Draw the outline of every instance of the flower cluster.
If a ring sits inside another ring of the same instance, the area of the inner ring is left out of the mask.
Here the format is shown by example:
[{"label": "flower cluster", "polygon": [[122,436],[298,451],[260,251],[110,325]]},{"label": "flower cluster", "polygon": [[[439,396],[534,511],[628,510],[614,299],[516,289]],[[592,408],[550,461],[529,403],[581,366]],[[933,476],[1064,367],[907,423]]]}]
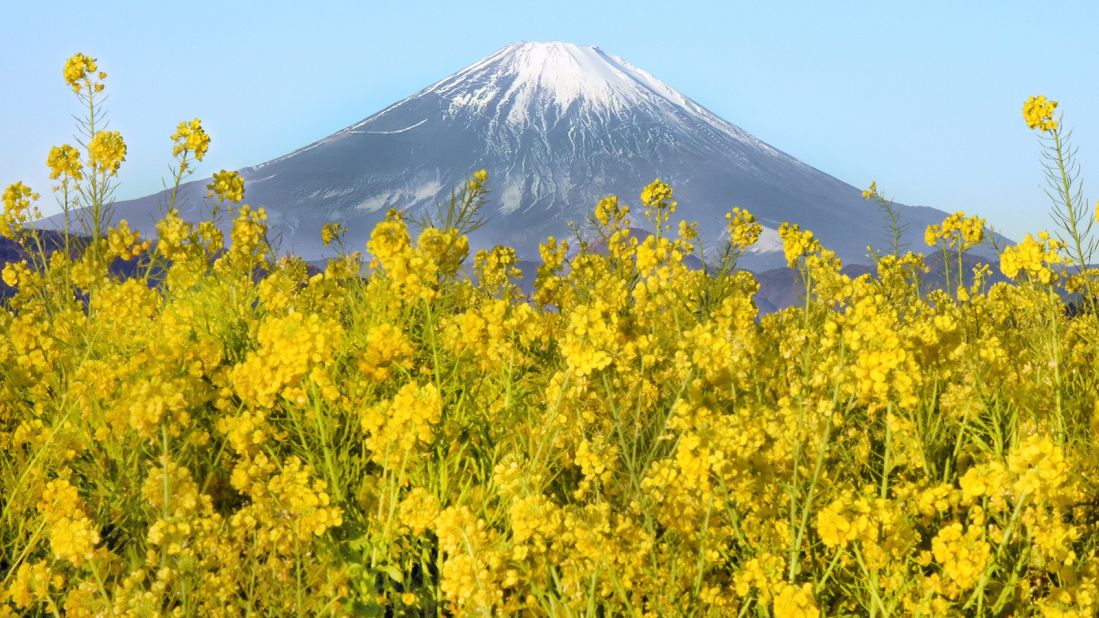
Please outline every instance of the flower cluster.
[{"label": "flower cluster", "polygon": [[74,146],[66,145],[52,147],[47,158],[47,165],[50,169],[50,179],[62,178],[63,180],[80,181],[83,177],[83,168],[79,152]]},{"label": "flower cluster", "polygon": [[784,223],[779,230],[779,235],[782,242],[786,259],[789,266],[793,267],[799,259],[820,250],[820,244],[814,237],[813,232],[809,230],[801,230],[797,224]]},{"label": "flower cluster", "polygon": [[1004,249],[1000,257],[1000,269],[1003,274],[1012,279],[1018,279],[1023,276],[1047,285],[1058,274],[1052,267],[1062,264],[1061,250],[1063,249],[1063,243],[1050,237],[1047,231],[1039,232],[1037,240],[1031,234],[1027,234],[1022,242]]},{"label": "flower cluster", "polygon": [[195,160],[202,161],[209,147],[210,137],[203,128],[200,119],[196,118],[192,120],[179,123],[176,132],[170,137],[174,143],[172,152],[173,156],[185,159],[188,155],[193,156]]},{"label": "flower cluster", "polygon": [[240,203],[244,198],[244,183],[238,172],[234,171],[221,170],[213,175],[213,182],[207,185],[208,197],[215,197],[219,202],[226,201],[233,203]]},{"label": "flower cluster", "polygon": [[1022,111],[1024,119],[1028,127],[1032,129],[1044,132],[1057,130],[1058,122],[1053,116],[1058,105],[1057,101],[1048,100],[1045,96],[1040,95],[1029,97],[1024,104]]},{"label": "flower cluster", "polygon": [[967,217],[964,212],[959,211],[947,217],[941,224],[927,226],[925,233],[925,241],[928,246],[935,246],[942,242],[946,247],[956,250],[965,251],[981,243],[984,238],[985,220],[977,216]]},{"label": "flower cluster", "polygon": [[411,382],[402,387],[391,401],[380,403],[363,412],[362,427],[366,436],[365,445],[370,450],[372,459],[380,465],[395,468],[408,463],[408,457],[416,457],[416,447],[429,445],[433,441],[433,426],[439,423],[443,403],[438,390],[432,385],[420,386]]},{"label": "flower cluster", "polygon": [[21,182],[16,182],[5,189],[2,196],[3,204],[3,212],[0,216],[0,234],[7,238],[16,238],[31,220],[38,217],[36,210],[31,204],[39,198],[39,194],[35,193],[27,186]]},{"label": "flower cluster", "polygon": [[653,226],[659,231],[665,226],[675,212],[678,204],[673,198],[673,191],[668,184],[657,178],[643,189],[641,195],[641,201],[645,208],[645,215]]},{"label": "flower cluster", "polygon": [[95,547],[101,541],[96,527],[86,514],[76,488],[66,479],[57,479],[47,483],[38,504],[38,509],[49,529],[48,535],[53,553],[57,559],[67,561],[77,566],[92,558]]},{"label": "flower cluster", "polygon": [[346,234],[346,227],[341,224],[328,223],[322,227],[321,232],[322,243],[326,246],[330,245],[334,241],[342,237],[345,232]]},{"label": "flower cluster", "polygon": [[63,70],[63,76],[67,84],[77,93],[86,88],[96,93],[101,92],[104,88],[103,80],[107,77],[106,73],[98,70],[97,60],[82,53],[77,53],[68,59]]},{"label": "flower cluster", "polygon": [[135,259],[151,246],[151,241],[147,240],[141,241],[139,232],[131,230],[126,220],[121,220],[118,225],[110,230],[108,234],[108,246],[111,254],[127,261]]},{"label": "flower cluster", "polygon": [[762,225],[756,222],[755,218],[749,211],[739,208],[734,208],[731,213],[726,213],[728,235],[733,245],[740,251],[744,251],[756,243],[762,230]]},{"label": "flower cluster", "polygon": [[114,176],[125,159],[127,148],[120,133],[116,131],[99,131],[93,137],[88,147],[89,155],[89,164],[98,171]]}]

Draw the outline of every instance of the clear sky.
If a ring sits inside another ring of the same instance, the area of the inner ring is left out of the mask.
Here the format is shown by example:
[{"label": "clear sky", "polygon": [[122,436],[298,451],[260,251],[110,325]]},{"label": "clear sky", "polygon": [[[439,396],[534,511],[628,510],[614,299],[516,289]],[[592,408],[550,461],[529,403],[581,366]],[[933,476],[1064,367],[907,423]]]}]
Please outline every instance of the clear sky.
[{"label": "clear sky", "polygon": [[108,73],[109,115],[130,146],[117,197],[138,197],[159,189],[170,161],[170,135],[179,121],[201,116],[214,141],[198,175],[264,162],[345,127],[512,42],[556,40],[598,45],[638,66],[765,141],[857,187],[875,179],[886,194],[901,202],[980,214],[1013,239],[1049,225],[1037,141],[1021,120],[1021,105],[1027,96],[1040,93],[1059,100],[1079,150],[1085,178],[1099,184],[1099,3],[977,1],[963,2],[641,2],[554,1],[458,2],[109,1],[89,3],[8,0],[0,43],[0,185],[22,179],[44,195],[43,209],[51,212],[45,158],[50,146],[71,141],[77,103],[60,76],[65,58],[79,50],[97,58]]}]

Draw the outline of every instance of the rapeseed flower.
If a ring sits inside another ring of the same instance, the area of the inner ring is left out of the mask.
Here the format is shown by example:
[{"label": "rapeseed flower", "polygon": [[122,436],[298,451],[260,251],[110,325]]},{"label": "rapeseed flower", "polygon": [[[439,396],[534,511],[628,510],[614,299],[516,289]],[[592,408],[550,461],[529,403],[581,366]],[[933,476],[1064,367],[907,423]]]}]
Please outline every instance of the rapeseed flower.
[{"label": "rapeseed flower", "polygon": [[208,197],[215,197],[219,202],[226,201],[236,204],[244,200],[244,183],[238,172],[234,171],[221,170],[213,175],[213,182],[207,185]]},{"label": "rapeseed flower", "polygon": [[101,92],[104,88],[102,81],[107,77],[106,73],[98,70],[97,60],[82,53],[76,53],[68,59],[63,70],[63,76],[67,84],[71,87],[73,91],[79,93],[83,87],[89,87],[95,92]]},{"label": "rapeseed flower", "polygon": [[89,145],[89,163],[94,169],[112,176],[116,175],[118,170],[125,159],[127,148],[120,133],[116,131],[99,131],[93,137]]},{"label": "rapeseed flower", "polygon": [[66,145],[52,147],[47,158],[47,165],[50,169],[50,179],[64,178],[62,180],[80,181],[83,177],[83,169],[79,151],[74,146]]},{"label": "rapeseed flower", "polygon": [[210,138],[203,128],[199,117],[192,120],[179,123],[176,132],[170,137],[173,142],[173,156],[184,158],[189,155],[198,161],[202,161],[209,148]]},{"label": "rapeseed flower", "polygon": [[1058,126],[1058,122],[1053,116],[1058,105],[1057,101],[1048,100],[1045,96],[1040,95],[1029,97],[1023,106],[1022,112],[1025,122],[1029,128],[1045,132],[1056,130]]},{"label": "rapeseed flower", "polygon": [[756,243],[762,230],[762,225],[756,222],[755,218],[749,211],[739,208],[734,208],[731,213],[726,213],[727,231],[732,244],[743,252]]}]

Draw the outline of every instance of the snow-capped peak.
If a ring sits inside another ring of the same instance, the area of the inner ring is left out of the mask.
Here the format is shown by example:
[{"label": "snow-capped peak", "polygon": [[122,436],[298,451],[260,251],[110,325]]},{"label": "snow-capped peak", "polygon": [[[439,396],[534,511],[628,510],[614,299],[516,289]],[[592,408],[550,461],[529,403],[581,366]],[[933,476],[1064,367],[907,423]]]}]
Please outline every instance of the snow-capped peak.
[{"label": "snow-capped peak", "polygon": [[506,112],[505,119],[510,125],[527,121],[529,108],[554,109],[563,112],[578,103],[586,113],[614,113],[639,104],[651,105],[661,100],[676,106],[697,111],[688,99],[646,72],[596,47],[556,41],[513,43],[466,69],[436,84],[428,90],[449,99],[451,113],[466,111],[482,112],[491,106]]}]

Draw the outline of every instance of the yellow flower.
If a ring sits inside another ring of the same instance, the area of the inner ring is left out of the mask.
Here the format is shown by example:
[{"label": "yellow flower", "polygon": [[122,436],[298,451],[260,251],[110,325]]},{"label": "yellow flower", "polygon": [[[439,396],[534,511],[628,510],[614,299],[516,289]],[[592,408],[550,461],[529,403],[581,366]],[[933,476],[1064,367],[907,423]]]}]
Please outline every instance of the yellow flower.
[{"label": "yellow flower", "polygon": [[271,408],[279,396],[297,404],[305,404],[308,383],[304,383],[314,366],[331,363],[332,351],[338,347],[344,333],[338,322],[312,314],[307,317],[300,313],[291,313],[283,317],[270,315],[260,323],[257,336],[259,346],[240,363],[233,367],[229,375],[233,387],[242,401],[251,406]]},{"label": "yellow flower", "polygon": [[327,223],[322,226],[321,233],[322,243],[326,246],[330,245],[333,241],[338,239],[346,232],[346,228],[342,224],[334,223]]},{"label": "yellow flower", "polygon": [[90,85],[97,93],[103,89],[102,80],[106,78],[106,73],[97,70],[97,62],[95,58],[89,57],[82,53],[76,53],[67,60],[63,70],[63,75],[66,82],[75,92],[79,92],[83,86]]},{"label": "yellow flower", "polygon": [[511,280],[516,279],[522,275],[517,266],[519,260],[513,248],[498,245],[489,250],[478,251],[474,258],[474,271],[481,287],[496,296],[502,295],[504,291],[511,286]]},{"label": "yellow flower", "polygon": [[391,376],[393,369],[410,359],[413,353],[413,349],[408,339],[400,329],[390,324],[383,323],[372,328],[366,335],[366,344],[358,363],[359,370],[370,380],[374,382],[383,382]]},{"label": "yellow flower", "polygon": [[182,219],[177,208],[171,208],[156,226],[158,241],[156,247],[156,252],[171,260],[177,260],[186,255],[186,243],[190,240],[193,230],[193,226]]},{"label": "yellow flower", "polygon": [[47,164],[50,169],[50,179],[56,179],[64,175],[66,180],[80,181],[83,177],[83,170],[79,152],[74,146],[66,145],[52,147],[47,158]]},{"label": "yellow flower", "polygon": [[481,191],[488,178],[487,170],[481,169],[472,174],[467,183],[467,187],[470,192],[476,193]]},{"label": "yellow flower", "polygon": [[755,218],[747,209],[735,208],[725,215],[727,222],[727,230],[732,244],[743,252],[756,243],[762,230],[762,225],[756,222]]},{"label": "yellow flower", "polygon": [[4,283],[13,288],[19,287],[32,276],[30,269],[26,260],[21,260],[18,262],[8,262],[4,267],[2,273],[2,279]]},{"label": "yellow flower", "polygon": [[945,575],[963,590],[968,589],[975,585],[985,569],[991,556],[991,545],[982,539],[980,526],[970,526],[968,530],[964,530],[962,524],[955,522],[940,529],[932,541],[932,551],[935,559],[941,567]]},{"label": "yellow flower", "polygon": [[928,246],[934,246],[942,240],[948,248],[964,251],[982,242],[984,237],[985,219],[976,216],[968,217],[964,212],[958,211],[944,219],[941,224],[928,226],[925,231],[925,241]]},{"label": "yellow flower", "polygon": [[863,190],[862,195],[863,199],[872,199],[878,197],[878,190],[876,185],[876,181],[872,181],[867,189]]},{"label": "yellow flower", "polygon": [[385,275],[396,285],[398,295],[404,302],[429,301],[437,295],[438,273],[439,265],[421,248],[413,247],[403,216],[400,211],[390,210],[387,214],[385,220],[376,225],[367,244],[367,249],[373,258],[373,265],[380,266]]},{"label": "yellow flower", "polygon": [[35,193],[20,181],[8,186],[3,193],[3,212],[0,216],[0,234],[7,238],[15,238],[26,224],[33,218],[37,218],[38,214],[36,209],[32,208],[32,202],[39,198],[39,194]]},{"label": "yellow flower", "polygon": [[1052,131],[1057,129],[1058,125],[1058,121],[1052,118],[1059,102],[1049,100],[1043,95],[1029,97],[1023,106],[1023,117],[1030,129],[1036,129],[1042,131]]},{"label": "yellow flower", "polygon": [[219,202],[228,201],[235,203],[240,203],[244,198],[244,182],[237,171],[233,171],[222,170],[213,175],[213,182],[207,185],[208,193],[207,197],[216,197]]},{"label": "yellow flower", "polygon": [[826,546],[841,548],[868,532],[874,523],[869,516],[870,512],[870,505],[863,499],[853,500],[848,496],[833,502],[828,506],[818,512],[816,526],[822,541]]},{"label": "yellow flower", "polygon": [[268,217],[264,208],[253,210],[246,204],[241,206],[234,221],[230,234],[231,245],[228,253],[229,263],[249,267],[256,261],[264,259],[264,254],[269,248],[266,242],[267,225],[264,223]]},{"label": "yellow flower", "polygon": [[116,131],[100,131],[95,134],[89,146],[90,165],[111,175],[115,175],[125,158],[127,148],[120,133]]},{"label": "yellow flower", "polygon": [[[63,580],[60,576],[52,574],[45,560],[34,563],[23,562],[16,570],[7,590],[0,590],[0,600],[9,600],[17,609],[30,610],[36,603],[50,599],[50,586],[58,588],[63,584]],[[2,616],[5,605],[0,605],[0,616]]]},{"label": "yellow flower", "polygon": [[313,478],[314,473],[311,467],[302,463],[300,459],[292,456],[288,458],[280,472],[268,481],[266,489],[274,500],[274,505],[281,506],[279,515],[293,521],[292,529],[296,535],[307,536],[321,536],[328,529],[342,524],[342,508],[331,506],[326,482]]},{"label": "yellow flower", "polygon": [[442,398],[433,383],[421,387],[415,383],[408,383],[401,388],[392,400],[378,404],[364,411],[361,420],[362,427],[367,436],[365,443],[371,454],[371,458],[377,463],[395,470],[410,456],[414,458],[419,456],[415,449],[429,445],[434,437],[434,427],[440,420],[442,409]]},{"label": "yellow flower", "polygon": [[1051,238],[1049,234],[1043,231],[1039,233],[1037,241],[1028,233],[1023,241],[1013,246],[1004,249],[1000,257],[1000,269],[1003,274],[1012,279],[1018,279],[1024,275],[1028,278],[1048,285],[1057,273],[1050,267],[1062,264],[1063,260],[1060,254],[1063,244],[1059,241]]},{"label": "yellow flower", "polygon": [[545,496],[534,495],[522,498],[513,502],[508,512],[511,524],[513,549],[512,555],[515,560],[522,560],[532,553],[537,554],[544,554],[560,532],[563,520],[560,508]]},{"label": "yellow flower", "polygon": [[417,249],[424,259],[434,265],[440,275],[449,276],[457,272],[461,265],[468,255],[469,249],[468,238],[452,228],[445,230],[429,227],[422,231],[417,240]]},{"label": "yellow flower", "polygon": [[782,224],[778,232],[784,248],[784,253],[789,267],[793,267],[798,259],[820,250],[820,243],[814,237],[813,232],[808,230],[802,231],[798,225],[786,222]]},{"label": "yellow flower", "polygon": [[435,497],[420,486],[412,489],[400,503],[398,510],[398,519],[408,530],[412,535],[421,535],[426,530],[432,528],[440,510],[438,502]]},{"label": "yellow flower", "polygon": [[56,479],[47,483],[37,507],[48,525],[51,548],[58,559],[66,560],[78,566],[91,557],[93,551],[100,539],[97,529],[87,517],[76,488],[66,479]]},{"label": "yellow flower", "polygon": [[150,247],[152,241],[146,240],[141,242],[139,232],[131,230],[127,221],[124,219],[108,232],[108,246],[111,254],[127,261],[134,259]]},{"label": "yellow flower", "polygon": [[559,347],[568,367],[579,376],[585,376],[608,366],[614,362],[614,353],[618,336],[617,327],[618,317],[606,303],[596,299],[592,304],[576,306],[569,314],[569,319],[566,329],[559,342]]},{"label": "yellow flower", "polygon": [[1018,478],[1013,485],[1017,495],[1046,496],[1054,493],[1069,480],[1069,469],[1062,449],[1048,437],[1029,436],[1008,454],[1008,470]]},{"label": "yellow flower", "polygon": [[620,223],[624,220],[629,211],[629,207],[624,205],[620,205],[617,196],[610,195],[600,199],[595,210],[595,216],[598,222],[604,226],[609,226],[613,228],[618,228]]},{"label": "yellow flower", "polygon": [[813,595],[813,584],[807,583],[797,586],[781,583],[778,592],[774,597],[774,618],[817,618],[820,614]]},{"label": "yellow flower", "polygon": [[192,154],[196,160],[202,161],[209,147],[210,138],[203,128],[199,117],[195,119],[179,123],[177,130],[171,137],[174,143],[173,156],[180,157],[186,157],[188,153]]},{"label": "yellow flower", "polygon": [[641,200],[644,205],[650,207],[666,207],[669,203],[672,197],[672,190],[669,185],[663,182],[658,178],[644,188],[641,194]]},{"label": "yellow flower", "polygon": [[66,560],[77,566],[79,566],[92,557],[94,548],[100,541],[99,535],[92,523],[87,517],[79,517],[75,518],[63,517],[52,525],[49,532],[50,544],[55,556],[61,560]]}]

